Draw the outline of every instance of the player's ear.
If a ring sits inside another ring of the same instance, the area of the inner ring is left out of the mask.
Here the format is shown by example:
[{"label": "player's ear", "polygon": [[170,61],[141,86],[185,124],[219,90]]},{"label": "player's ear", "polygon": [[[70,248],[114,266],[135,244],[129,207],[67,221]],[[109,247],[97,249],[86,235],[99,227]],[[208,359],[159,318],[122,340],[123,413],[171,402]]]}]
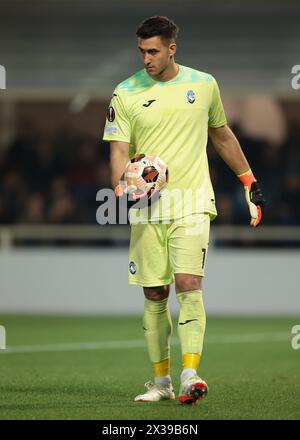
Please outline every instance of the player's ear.
[{"label": "player's ear", "polygon": [[172,42],[169,46],[169,53],[170,57],[173,57],[175,55],[177,47],[176,42]]}]

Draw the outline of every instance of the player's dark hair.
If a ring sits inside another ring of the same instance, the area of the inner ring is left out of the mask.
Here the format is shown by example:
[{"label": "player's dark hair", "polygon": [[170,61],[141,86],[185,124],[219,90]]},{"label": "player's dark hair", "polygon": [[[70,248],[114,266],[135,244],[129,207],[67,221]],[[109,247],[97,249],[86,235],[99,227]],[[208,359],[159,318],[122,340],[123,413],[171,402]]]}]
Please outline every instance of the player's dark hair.
[{"label": "player's dark hair", "polygon": [[153,16],[143,21],[137,30],[136,35],[142,39],[146,39],[151,38],[155,36],[159,36],[163,39],[169,42],[176,41],[177,36],[179,31],[179,27],[172,20],[167,17],[163,16]]}]

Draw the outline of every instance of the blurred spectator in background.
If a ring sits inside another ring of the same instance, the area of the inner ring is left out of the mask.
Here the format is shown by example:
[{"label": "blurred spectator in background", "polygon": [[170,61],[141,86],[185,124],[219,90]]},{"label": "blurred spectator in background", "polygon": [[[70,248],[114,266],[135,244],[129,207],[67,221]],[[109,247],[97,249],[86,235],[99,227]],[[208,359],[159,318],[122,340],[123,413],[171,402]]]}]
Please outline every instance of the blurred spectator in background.
[{"label": "blurred spectator in background", "polygon": [[34,152],[33,161],[33,169],[31,177],[31,187],[32,191],[36,191],[45,194],[47,194],[49,190],[51,182],[56,176],[64,173],[64,170],[62,160],[57,154],[54,148],[53,143],[50,139],[41,139],[36,145]]},{"label": "blurred spectator in background", "polygon": [[20,223],[29,224],[43,224],[48,222],[45,215],[45,200],[42,194],[37,193],[29,196],[25,204],[24,211],[20,218]]},{"label": "blurred spectator in background", "polygon": [[74,198],[71,193],[66,179],[62,177],[56,177],[52,182],[49,196],[49,200],[48,217],[49,223],[60,224],[67,224],[80,223],[84,218],[81,213],[79,207],[78,207]]},{"label": "blurred spectator in background", "polygon": [[222,193],[218,195],[218,223],[221,224],[232,224],[234,221],[234,212],[232,204],[232,200],[229,193]]},{"label": "blurred spectator in background", "polygon": [[16,170],[10,169],[4,172],[1,180],[0,191],[0,197],[2,209],[2,215],[0,218],[0,223],[5,224],[16,223],[19,221],[20,215],[28,199],[29,193],[28,183],[24,174]]}]

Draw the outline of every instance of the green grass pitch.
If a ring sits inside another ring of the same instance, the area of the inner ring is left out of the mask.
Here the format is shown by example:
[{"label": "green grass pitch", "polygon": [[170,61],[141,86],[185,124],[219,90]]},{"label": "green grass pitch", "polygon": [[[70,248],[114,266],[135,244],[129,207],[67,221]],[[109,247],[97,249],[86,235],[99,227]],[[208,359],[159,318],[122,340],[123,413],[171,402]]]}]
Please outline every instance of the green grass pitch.
[{"label": "green grass pitch", "polygon": [[[299,317],[273,318],[221,318],[208,316],[206,336],[200,374],[207,382],[210,388],[208,397],[194,406],[180,406],[177,402],[133,403],[134,396],[144,391],[144,383],[153,377],[143,337],[141,317],[79,316],[18,316],[2,315],[0,319],[0,324],[6,327],[8,352],[0,352],[0,419],[38,419],[159,420],[246,419],[300,419],[300,350],[293,350],[291,344],[291,328],[300,322]],[[174,338],[172,348],[172,374],[175,391],[178,393],[181,358],[176,329],[176,320],[174,317]]]}]

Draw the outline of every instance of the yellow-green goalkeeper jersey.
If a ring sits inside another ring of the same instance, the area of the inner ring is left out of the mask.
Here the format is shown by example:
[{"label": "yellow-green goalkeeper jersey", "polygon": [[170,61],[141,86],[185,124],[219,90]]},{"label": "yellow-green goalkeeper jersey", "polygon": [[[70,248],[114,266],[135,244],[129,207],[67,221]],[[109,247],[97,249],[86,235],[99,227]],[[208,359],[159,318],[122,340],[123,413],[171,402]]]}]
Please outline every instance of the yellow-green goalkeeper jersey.
[{"label": "yellow-green goalkeeper jersey", "polygon": [[[140,222],[149,221],[149,214],[152,221],[162,221],[183,218],[195,213],[209,212],[212,220],[217,214],[214,194],[210,178],[206,148],[208,136],[208,127],[221,127],[227,123],[217,83],[212,75],[187,67],[179,65],[179,73],[172,79],[166,82],[154,81],[144,68],[118,85],[114,91],[108,111],[103,140],[109,141],[124,141],[130,144],[129,154],[130,158],[136,154],[143,153],[159,156],[166,164],[168,168],[168,182],[166,186],[161,192],[161,196],[158,202],[154,203],[151,209],[130,210]],[[131,223],[136,223],[131,217]]]}]

